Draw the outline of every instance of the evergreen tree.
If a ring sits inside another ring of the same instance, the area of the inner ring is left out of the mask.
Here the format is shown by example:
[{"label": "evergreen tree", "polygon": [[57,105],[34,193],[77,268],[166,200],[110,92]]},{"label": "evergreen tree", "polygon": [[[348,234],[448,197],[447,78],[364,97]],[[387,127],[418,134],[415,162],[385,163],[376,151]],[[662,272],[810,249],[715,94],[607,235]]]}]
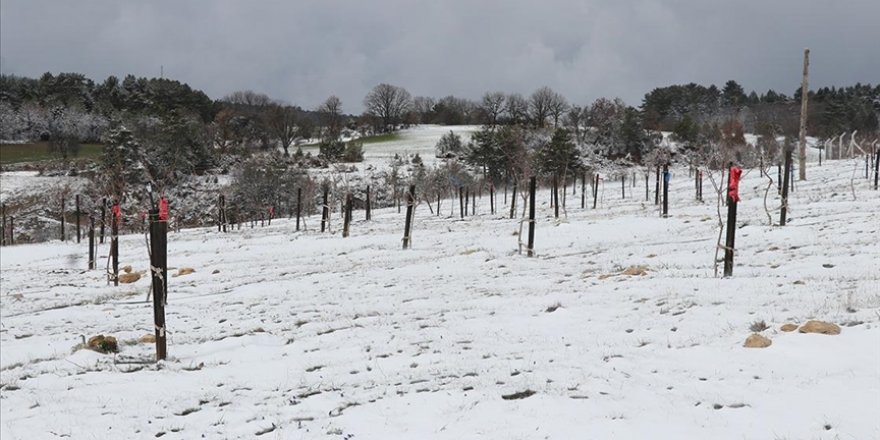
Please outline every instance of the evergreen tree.
[{"label": "evergreen tree", "polygon": [[548,174],[563,175],[570,171],[577,171],[581,169],[582,165],[579,151],[571,140],[569,131],[565,129],[556,129],[549,143],[548,143],[538,151],[536,160],[539,170]]}]

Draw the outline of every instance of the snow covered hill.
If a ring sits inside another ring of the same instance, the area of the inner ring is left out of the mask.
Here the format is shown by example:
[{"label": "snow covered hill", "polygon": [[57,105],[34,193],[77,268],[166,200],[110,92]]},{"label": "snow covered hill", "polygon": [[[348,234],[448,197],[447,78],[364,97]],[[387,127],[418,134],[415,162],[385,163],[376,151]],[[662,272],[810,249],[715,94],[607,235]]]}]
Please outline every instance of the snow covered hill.
[{"label": "snow covered hill", "polygon": [[[411,250],[400,250],[404,217],[394,209],[376,211],[369,223],[356,211],[350,238],[342,238],[337,218],[325,235],[315,231],[319,218],[308,218],[308,231],[295,232],[293,222],[278,219],[270,226],[220,234],[209,228],[169,234],[169,267],[194,267],[195,273],[169,279],[169,360],[153,365],[153,347],[137,339],[153,331],[151,303],[145,302],[149,279],[118,287],[107,286],[102,270],[86,272],[86,246],[56,242],[0,249],[0,435],[4,440],[56,438],[134,438],[405,439],[515,438],[838,439],[880,439],[880,247],[880,192],[870,190],[854,162],[837,161],[809,168],[807,182],[798,182],[791,201],[789,226],[769,226],[763,200],[766,182],[753,170],[741,184],[735,277],[723,280],[712,276],[718,229],[715,203],[705,182],[706,204],[696,203],[686,169],[677,170],[670,189],[670,218],[660,218],[652,200],[644,202],[644,186],[627,187],[627,198],[621,201],[619,181],[603,184],[599,209],[580,209],[580,189],[567,200],[567,218],[554,220],[545,190],[539,196],[535,259],[517,253],[519,221],[490,213],[487,193],[478,200],[478,215],[459,220],[457,204],[444,200],[442,217],[432,216],[426,206],[418,206]],[[143,235],[121,238],[122,264],[146,271],[148,260]],[[833,322],[842,327],[840,335],[785,333],[779,326],[811,319]],[[85,336],[114,335],[121,343],[116,356],[74,349]],[[762,349],[741,346],[757,322],[765,321],[772,345]],[[631,276],[621,272],[631,266],[646,266],[646,274]],[[779,206],[778,196],[772,190],[768,206]]]}]

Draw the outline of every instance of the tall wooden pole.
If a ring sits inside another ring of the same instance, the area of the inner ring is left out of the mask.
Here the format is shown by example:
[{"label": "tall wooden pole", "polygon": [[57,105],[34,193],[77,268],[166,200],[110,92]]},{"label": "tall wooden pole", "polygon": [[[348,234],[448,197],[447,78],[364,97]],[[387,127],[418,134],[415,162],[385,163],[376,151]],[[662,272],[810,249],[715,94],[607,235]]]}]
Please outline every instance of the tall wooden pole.
[{"label": "tall wooden pole", "polygon": [[801,89],[801,110],[800,119],[799,142],[799,180],[806,180],[806,128],[808,105],[808,75],[809,59],[810,49],[804,49],[803,74]]}]

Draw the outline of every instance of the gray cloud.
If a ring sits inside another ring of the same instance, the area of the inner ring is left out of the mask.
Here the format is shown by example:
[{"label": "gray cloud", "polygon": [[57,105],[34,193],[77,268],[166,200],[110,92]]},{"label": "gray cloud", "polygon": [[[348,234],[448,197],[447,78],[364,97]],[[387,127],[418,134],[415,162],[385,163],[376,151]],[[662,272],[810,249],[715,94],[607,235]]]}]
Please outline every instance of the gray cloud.
[{"label": "gray cloud", "polygon": [[363,95],[379,81],[406,87],[413,95],[478,97],[487,90],[527,93],[546,84],[578,104],[587,104],[599,96],[619,97],[636,106],[652,87],[689,82],[721,84],[728,79],[737,79],[747,90],[792,92],[799,86],[802,48],[812,48],[811,85],[816,86],[880,82],[880,3],[876,0],[821,1],[817,0],[631,0],[564,0],[539,2],[523,0],[386,0],[364,1],[322,0],[272,1],[98,1],[3,0],[0,4],[0,68],[3,72],[37,77],[44,72],[76,71],[99,81],[109,75],[158,76],[161,64],[169,77],[184,81],[216,98],[238,89],[253,89],[310,109],[331,94],[341,96],[346,112],[360,112]]}]

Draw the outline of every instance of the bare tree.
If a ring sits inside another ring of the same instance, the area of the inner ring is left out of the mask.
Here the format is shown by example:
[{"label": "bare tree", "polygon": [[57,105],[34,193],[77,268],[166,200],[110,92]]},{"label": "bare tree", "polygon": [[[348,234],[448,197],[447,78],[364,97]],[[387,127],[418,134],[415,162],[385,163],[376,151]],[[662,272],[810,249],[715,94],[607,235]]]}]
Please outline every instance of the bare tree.
[{"label": "bare tree", "polygon": [[430,116],[433,111],[436,102],[433,98],[420,96],[413,99],[412,111],[416,114],[416,120],[423,125],[431,122]]},{"label": "bare tree", "polygon": [[342,106],[341,100],[336,95],[331,95],[319,106],[317,110],[326,129],[324,134],[326,139],[333,141],[338,140],[341,133],[343,123]]},{"label": "bare tree", "polygon": [[364,100],[364,105],[367,110],[366,112],[381,119],[382,124],[381,131],[386,131],[399,123],[402,117],[408,110],[412,103],[411,95],[406,89],[388,84],[382,83],[373,88],[367,95]]},{"label": "bare tree", "polygon": [[272,104],[272,100],[267,95],[255,92],[251,90],[246,90],[242,91],[237,91],[230,94],[220,100],[234,105],[252,107],[256,110],[266,107]]},{"label": "bare tree", "polygon": [[559,127],[559,123],[560,119],[565,113],[569,106],[566,99],[559,93],[554,92],[550,95],[551,97],[548,108],[549,114],[553,119],[554,123],[554,129]]},{"label": "bare tree", "polygon": [[504,110],[504,107],[506,98],[504,94],[500,92],[487,92],[482,97],[480,105],[481,111],[485,114],[488,124],[494,127],[497,123],[499,118]]},{"label": "bare tree", "polygon": [[505,110],[510,119],[513,124],[520,124],[526,121],[528,117],[529,105],[528,101],[521,95],[516,93],[507,96]]},{"label": "bare tree", "polygon": [[544,86],[535,91],[530,97],[528,102],[529,106],[530,116],[535,126],[542,128],[545,126],[547,117],[549,116],[551,104],[554,99],[555,92],[547,86]]},{"label": "bare tree", "polygon": [[276,104],[270,107],[264,114],[265,122],[267,127],[283,149],[285,156],[289,156],[289,148],[299,134],[298,119],[299,110],[295,107]]},{"label": "bare tree", "polygon": [[574,134],[576,142],[580,143],[584,141],[584,135],[586,131],[584,126],[587,118],[587,109],[579,106],[571,106],[565,116],[564,125],[566,127]]}]

